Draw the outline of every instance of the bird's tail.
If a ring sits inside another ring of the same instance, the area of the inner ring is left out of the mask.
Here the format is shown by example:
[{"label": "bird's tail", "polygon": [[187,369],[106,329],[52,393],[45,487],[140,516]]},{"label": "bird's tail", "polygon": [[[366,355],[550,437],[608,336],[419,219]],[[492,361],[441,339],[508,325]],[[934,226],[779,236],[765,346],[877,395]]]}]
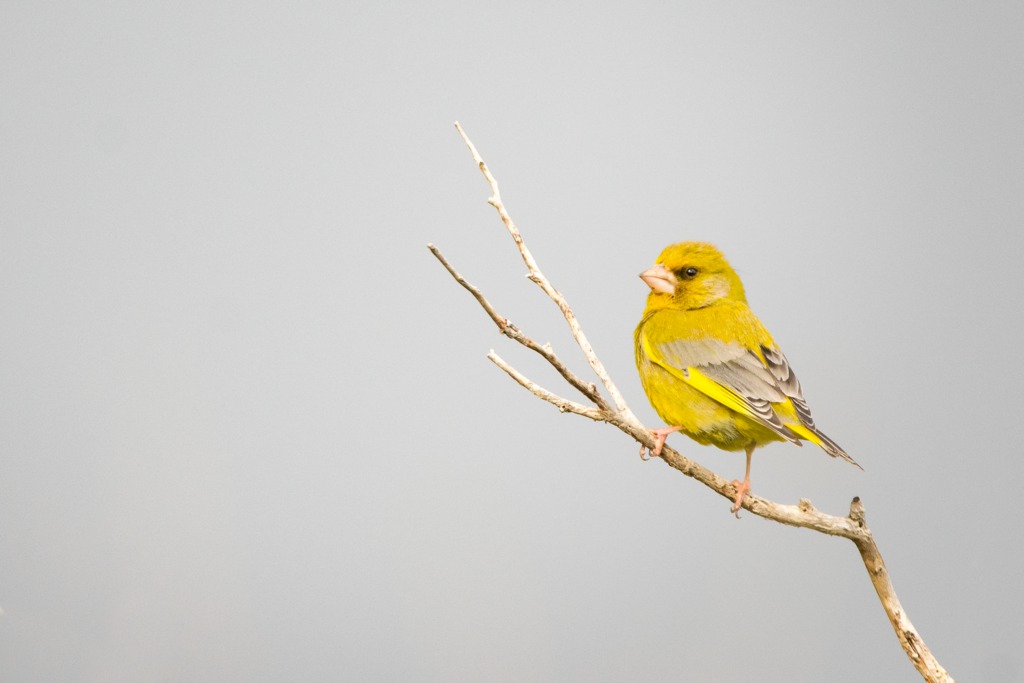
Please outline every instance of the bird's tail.
[{"label": "bird's tail", "polygon": [[788,425],[790,429],[797,433],[802,437],[821,447],[826,453],[833,457],[839,457],[862,470],[864,469],[835,442],[826,435],[815,428],[810,428],[805,425]]}]

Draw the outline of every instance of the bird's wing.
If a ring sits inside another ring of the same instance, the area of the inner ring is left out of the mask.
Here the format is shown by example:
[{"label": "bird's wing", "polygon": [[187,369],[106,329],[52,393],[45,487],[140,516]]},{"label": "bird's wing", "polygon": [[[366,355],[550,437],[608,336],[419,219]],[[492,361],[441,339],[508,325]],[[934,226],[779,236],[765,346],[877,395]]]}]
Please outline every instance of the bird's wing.
[{"label": "bird's wing", "polygon": [[801,425],[793,429],[806,438],[819,446],[831,456],[841,458],[860,468],[861,466],[836,443],[816,427],[808,405],[805,400],[799,381],[793,373],[785,356],[781,350],[762,345],[761,352],[765,359],[766,366],[772,374],[792,404],[795,410]]},{"label": "bird's wing", "polygon": [[[677,339],[651,343],[645,338],[645,350],[651,360],[675,376],[719,403],[761,424],[787,440],[799,444],[799,434],[783,423],[772,404],[786,402],[789,398],[784,386],[770,367],[758,354],[735,342],[726,342],[712,338],[692,339]],[[794,383],[796,377],[789,373]]]}]

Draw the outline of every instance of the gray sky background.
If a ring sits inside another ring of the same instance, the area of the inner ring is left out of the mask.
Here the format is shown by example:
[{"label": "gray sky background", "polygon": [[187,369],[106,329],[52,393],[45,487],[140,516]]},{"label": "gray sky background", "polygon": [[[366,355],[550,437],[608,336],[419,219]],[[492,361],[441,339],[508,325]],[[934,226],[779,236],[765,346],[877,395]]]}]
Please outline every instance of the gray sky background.
[{"label": "gray sky background", "polygon": [[[519,326],[585,371],[556,310],[532,284],[487,200],[488,190],[451,125],[460,119],[502,184],[504,199],[547,275],[569,298],[599,353],[640,417],[659,427],[636,378],[631,339],[647,290],[637,276],[670,241],[715,241],[744,278],[752,305],[795,365],[819,425],[865,466],[863,473],[812,448],[773,444],[754,457],[754,493],[789,504],[803,497],[838,515],[860,494],[905,608],[941,662],[962,681],[1024,681],[1020,442],[1024,148],[1024,8],[1018,3],[374,3],[2,3],[0,22],[0,680],[493,681],[917,681],[896,641],[852,544],[727,513],[730,504],[656,461],[640,462],[635,444],[610,427],[559,413],[517,387],[483,357],[491,347],[546,387],[570,395],[550,369],[504,338],[425,250],[431,240]],[[742,458],[674,436],[669,443],[730,479],[742,474]]]}]

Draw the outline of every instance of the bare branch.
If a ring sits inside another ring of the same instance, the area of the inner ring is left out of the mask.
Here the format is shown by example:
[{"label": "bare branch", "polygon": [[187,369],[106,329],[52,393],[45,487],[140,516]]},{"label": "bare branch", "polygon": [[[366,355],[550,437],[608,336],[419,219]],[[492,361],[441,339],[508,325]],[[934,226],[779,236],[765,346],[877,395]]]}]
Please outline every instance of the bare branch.
[{"label": "bare branch", "polygon": [[554,288],[540,270],[532,254],[526,246],[518,229],[513,222],[501,199],[498,183],[459,123],[455,122],[455,126],[491,188],[492,195],[487,201],[495,208],[517,246],[523,260],[529,271],[528,277],[539,286],[560,309],[569,326],[575,340],[583,352],[588,362],[608,392],[619,412],[631,414],[623,397],[594,351],[564,296]]},{"label": "bare branch", "polygon": [[[578,345],[611,397],[615,407],[611,409],[594,386],[577,377],[553,352],[548,345],[538,345],[495,311],[480,291],[456,272],[433,245],[428,245],[431,251],[454,278],[473,295],[504,334],[543,356],[568,382],[596,404],[594,409],[556,395],[527,378],[504,361],[492,350],[487,357],[522,386],[538,397],[556,406],[563,412],[572,412],[597,421],[609,422],[647,448],[654,448],[655,440],[651,433],[633,414],[590,345],[566,300],[543,275],[502,203],[497,182],[460,125],[455,123],[457,129],[491,188],[492,194],[488,201],[497,211],[516,244],[529,271],[529,276],[560,308]],[[856,545],[883,607],[908,658],[927,682],[952,683],[953,679],[936,660],[906,615],[896,595],[878,547],[866,523],[863,506],[858,498],[854,498],[848,517],[832,516],[816,510],[809,500],[803,499],[796,505],[783,505],[748,494],[742,507],[765,519],[848,539]],[[733,484],[665,445],[660,456],[668,465],[705,485],[731,502],[736,494]]]},{"label": "bare branch", "polygon": [[488,353],[487,358],[503,370],[519,384],[541,399],[554,405],[563,413],[570,412],[598,421],[607,421],[608,413],[602,410],[591,408],[556,395],[540,386],[512,367],[492,350]]},{"label": "bare branch", "polygon": [[524,334],[507,318],[500,316],[478,288],[470,283],[459,273],[455,270],[434,244],[427,244],[428,248],[458,283],[473,295],[495,323],[501,333],[541,355],[573,386],[602,409],[607,410],[609,406],[594,384],[586,382],[570,370],[554,353],[549,345],[540,345]]}]

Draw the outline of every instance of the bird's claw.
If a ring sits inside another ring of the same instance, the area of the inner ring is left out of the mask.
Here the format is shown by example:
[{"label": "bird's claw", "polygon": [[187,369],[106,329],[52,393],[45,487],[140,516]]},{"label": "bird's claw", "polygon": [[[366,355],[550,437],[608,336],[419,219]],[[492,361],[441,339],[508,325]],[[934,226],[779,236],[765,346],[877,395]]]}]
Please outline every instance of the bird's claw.
[{"label": "bird's claw", "polygon": [[739,512],[746,497],[750,490],[750,486],[749,481],[742,481],[734,480],[730,483],[736,488],[736,495],[734,499],[734,504],[730,511],[739,519]]},{"label": "bird's claw", "polygon": [[660,457],[663,447],[668,435],[680,430],[680,427],[676,426],[650,430],[651,435],[655,438],[655,447],[652,449],[646,446],[641,446],[640,453],[641,459],[645,461],[656,457]]},{"label": "bird's claw", "polygon": [[663,442],[659,441],[653,449],[643,444],[640,449],[640,456],[641,460],[646,461],[660,456],[662,450]]}]

